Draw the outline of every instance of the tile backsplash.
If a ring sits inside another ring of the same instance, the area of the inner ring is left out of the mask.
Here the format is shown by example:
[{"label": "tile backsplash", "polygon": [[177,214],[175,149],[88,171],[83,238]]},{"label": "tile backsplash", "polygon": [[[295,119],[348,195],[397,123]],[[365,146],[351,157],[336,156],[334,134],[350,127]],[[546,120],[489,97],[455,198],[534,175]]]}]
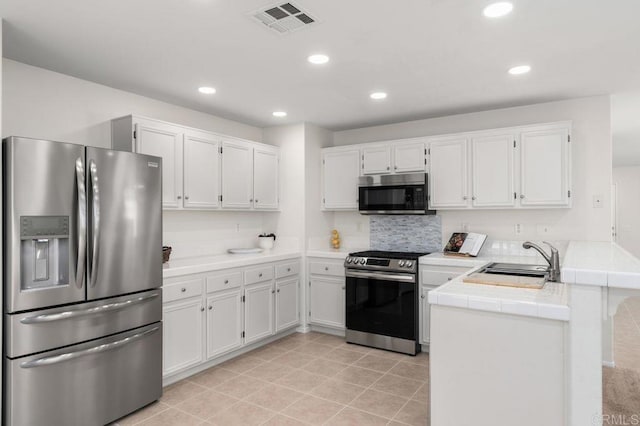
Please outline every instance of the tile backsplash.
[{"label": "tile backsplash", "polygon": [[374,215],[370,217],[370,246],[372,250],[402,251],[421,252],[432,252],[442,250],[442,235],[441,218],[437,216],[403,215],[393,216],[391,215],[383,216]]}]

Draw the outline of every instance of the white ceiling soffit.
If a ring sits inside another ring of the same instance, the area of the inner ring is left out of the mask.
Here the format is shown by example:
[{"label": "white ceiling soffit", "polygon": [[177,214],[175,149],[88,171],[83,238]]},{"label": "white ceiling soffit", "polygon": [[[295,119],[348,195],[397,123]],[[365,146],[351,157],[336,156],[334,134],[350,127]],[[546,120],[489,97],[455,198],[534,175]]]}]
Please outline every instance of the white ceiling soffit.
[{"label": "white ceiling soffit", "polygon": [[[481,11],[490,1],[458,0],[295,0],[290,4],[322,22],[280,37],[249,14],[284,4],[268,0],[55,0],[0,0],[0,16],[4,19],[3,52],[8,58],[212,114],[259,126],[308,122],[336,130],[579,97],[640,90],[640,24],[640,0],[513,0],[513,13],[498,19],[486,19]],[[307,56],[318,53],[328,55],[332,61],[320,66],[307,63]],[[507,69],[520,64],[531,64],[531,73],[518,76],[509,75]],[[373,102],[368,95],[376,90],[389,93],[387,99]],[[196,90],[203,85],[217,88],[216,95],[203,95]],[[289,116],[276,120],[271,112],[284,109]]]},{"label": "white ceiling soffit", "polygon": [[290,33],[317,24],[317,20],[300,7],[291,2],[279,3],[258,10],[250,15],[263,25],[281,35]]}]

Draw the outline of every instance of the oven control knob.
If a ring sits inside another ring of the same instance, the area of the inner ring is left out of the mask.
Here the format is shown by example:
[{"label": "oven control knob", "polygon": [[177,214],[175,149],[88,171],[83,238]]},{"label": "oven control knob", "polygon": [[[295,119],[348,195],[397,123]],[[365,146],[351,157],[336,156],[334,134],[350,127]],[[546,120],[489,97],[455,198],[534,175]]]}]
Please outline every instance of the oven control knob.
[{"label": "oven control knob", "polygon": [[363,265],[366,263],[366,259],[364,258],[360,258],[359,261],[360,264]]},{"label": "oven control knob", "polygon": [[405,265],[407,267],[411,267],[413,266],[413,262],[411,261],[407,261]]},{"label": "oven control knob", "polygon": [[353,259],[351,257],[347,257],[346,260],[347,263],[351,263]]},{"label": "oven control knob", "polygon": [[402,267],[405,265],[405,261],[404,260],[400,260],[399,262],[399,266]]}]

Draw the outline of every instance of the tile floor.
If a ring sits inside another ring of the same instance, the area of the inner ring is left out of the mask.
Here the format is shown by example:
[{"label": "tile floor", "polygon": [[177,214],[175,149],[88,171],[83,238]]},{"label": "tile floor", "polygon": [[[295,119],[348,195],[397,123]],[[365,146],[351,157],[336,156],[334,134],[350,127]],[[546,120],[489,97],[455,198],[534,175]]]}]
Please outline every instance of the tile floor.
[{"label": "tile floor", "polygon": [[313,332],[305,334],[296,333],[165,388],[162,400],[118,421],[113,425],[225,425],[410,425],[423,426],[429,423],[428,403],[429,395],[428,353],[414,357],[347,344],[341,338]]}]

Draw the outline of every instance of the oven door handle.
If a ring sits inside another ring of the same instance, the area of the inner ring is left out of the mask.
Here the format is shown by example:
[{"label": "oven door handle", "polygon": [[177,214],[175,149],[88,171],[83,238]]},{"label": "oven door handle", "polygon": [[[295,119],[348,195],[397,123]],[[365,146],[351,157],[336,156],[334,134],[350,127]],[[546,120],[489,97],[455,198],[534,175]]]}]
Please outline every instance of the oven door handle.
[{"label": "oven door handle", "polygon": [[407,274],[394,274],[390,273],[370,272],[363,272],[347,270],[346,273],[346,277],[363,278],[368,278],[384,280],[389,281],[401,281],[406,282],[415,283],[416,279],[415,275]]}]

